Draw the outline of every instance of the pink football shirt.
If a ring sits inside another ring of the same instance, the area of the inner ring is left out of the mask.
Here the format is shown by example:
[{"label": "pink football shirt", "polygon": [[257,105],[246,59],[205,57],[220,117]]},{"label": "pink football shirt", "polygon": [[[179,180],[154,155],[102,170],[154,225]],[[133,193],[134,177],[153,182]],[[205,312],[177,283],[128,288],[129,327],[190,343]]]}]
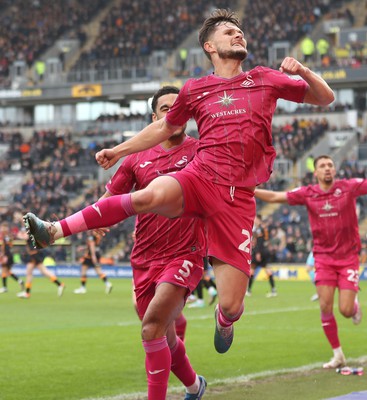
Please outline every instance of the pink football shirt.
[{"label": "pink football shirt", "polygon": [[200,136],[198,153],[193,162],[193,166],[205,178],[219,184],[242,187],[255,186],[268,180],[272,171],[273,162],[276,155],[272,142],[272,135],[271,128],[273,115],[279,98],[296,102],[303,102],[308,85],[304,80],[296,80],[278,71],[263,67],[257,67],[248,72],[244,72],[233,78],[227,79],[212,75],[196,79],[189,79],[182,88],[174,104],[166,116],[167,122],[172,125],[181,126],[191,118],[196,120]]},{"label": "pink football shirt", "polygon": [[361,179],[351,179],[349,180],[337,180],[329,191],[325,192],[317,185],[311,185],[297,188],[287,193],[287,200],[290,205],[303,205],[307,207],[310,224],[314,242],[313,253],[320,261],[337,260],[341,265],[343,259],[347,259],[348,257],[358,255],[361,247],[356,209],[356,197],[367,194],[367,180]]},{"label": "pink football shirt", "polygon": [[[136,232],[136,241],[131,256],[131,262],[134,268],[148,268],[153,264],[165,264],[167,260],[184,256],[192,252],[198,253],[205,257],[206,251],[206,244],[203,229],[203,222],[198,218],[186,218],[170,219],[151,213],[137,215]],[[145,187],[158,176],[176,172],[185,167],[195,156],[198,146],[198,140],[187,136],[183,143],[170,149],[165,149],[160,145],[142,152],[127,156],[106,186],[107,191],[113,195],[128,193],[133,189],[139,190]]]}]

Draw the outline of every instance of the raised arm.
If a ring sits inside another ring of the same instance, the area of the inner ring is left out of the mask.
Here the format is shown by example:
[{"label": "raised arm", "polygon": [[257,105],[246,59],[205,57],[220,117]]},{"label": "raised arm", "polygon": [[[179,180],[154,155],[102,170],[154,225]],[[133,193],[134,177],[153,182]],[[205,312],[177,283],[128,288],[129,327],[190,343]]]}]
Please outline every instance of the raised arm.
[{"label": "raised arm", "polygon": [[309,89],[305,95],[304,102],[310,104],[324,106],[328,105],[333,102],[335,98],[332,90],[323,78],[310,70],[308,67],[303,66],[300,62],[295,59],[291,57],[286,57],[283,61],[280,67],[280,71],[292,75],[298,75],[304,79],[309,85]]},{"label": "raised arm", "polygon": [[279,192],[262,189],[255,189],[255,197],[266,202],[273,203],[287,203],[287,197],[286,192]]},{"label": "raised arm", "polygon": [[169,138],[178,127],[170,125],[166,122],[165,118],[161,119],[151,123],[136,135],[130,139],[110,149],[104,149],[96,153],[96,159],[99,165],[106,170],[115,165],[118,160],[127,155],[140,152],[155,146]]}]

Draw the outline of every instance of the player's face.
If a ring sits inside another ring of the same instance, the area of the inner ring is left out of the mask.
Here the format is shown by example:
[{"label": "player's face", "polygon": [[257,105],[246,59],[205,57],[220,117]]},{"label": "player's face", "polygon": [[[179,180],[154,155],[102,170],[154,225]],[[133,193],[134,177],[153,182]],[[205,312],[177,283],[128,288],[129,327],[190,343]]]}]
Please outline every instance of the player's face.
[{"label": "player's face", "polygon": [[242,61],[246,59],[247,55],[247,43],[244,37],[244,33],[238,27],[233,24],[229,23],[221,23],[217,28],[213,34],[210,41],[214,47],[220,59],[233,59]]},{"label": "player's face", "polygon": [[322,158],[318,160],[318,161],[315,168],[314,174],[318,181],[319,182],[329,184],[327,183],[332,183],[334,179],[336,174],[336,170],[334,164],[332,160],[327,158]]},{"label": "player's face", "polygon": [[[165,117],[166,114],[173,105],[175,101],[178,96],[178,94],[172,93],[161,96],[158,100],[157,103],[156,111],[152,116],[153,121],[159,120]],[[171,137],[176,137],[181,135],[185,133],[186,127],[186,123],[185,125],[181,127],[176,131],[173,133]]]}]

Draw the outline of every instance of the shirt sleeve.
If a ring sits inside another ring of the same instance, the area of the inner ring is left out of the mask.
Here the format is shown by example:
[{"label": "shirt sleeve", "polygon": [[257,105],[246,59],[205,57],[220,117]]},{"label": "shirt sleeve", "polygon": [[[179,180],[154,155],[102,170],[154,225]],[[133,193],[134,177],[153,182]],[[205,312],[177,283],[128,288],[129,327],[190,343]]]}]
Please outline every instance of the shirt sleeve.
[{"label": "shirt sleeve", "polygon": [[269,77],[276,92],[276,97],[282,99],[298,103],[304,103],[304,98],[309,87],[306,81],[300,78],[298,79],[276,70],[269,69]]},{"label": "shirt sleeve", "polygon": [[187,99],[188,99],[188,88],[190,80],[188,80],[184,86],[180,90],[179,94],[170,110],[167,113],[165,117],[166,121],[171,125],[176,126],[181,126],[185,124],[192,116],[191,112],[190,112]]},{"label": "shirt sleeve", "polygon": [[362,196],[367,194],[367,180],[365,179],[359,178],[356,178],[348,180],[348,185],[350,186],[356,197]]},{"label": "shirt sleeve", "polygon": [[108,182],[105,187],[107,191],[113,195],[117,195],[127,193],[131,191],[135,183],[135,176],[133,170],[133,165],[132,160],[133,156],[127,156],[123,161],[118,169]]},{"label": "shirt sleeve", "polygon": [[303,187],[299,187],[287,192],[287,201],[289,205],[305,205],[306,203],[305,188]]}]

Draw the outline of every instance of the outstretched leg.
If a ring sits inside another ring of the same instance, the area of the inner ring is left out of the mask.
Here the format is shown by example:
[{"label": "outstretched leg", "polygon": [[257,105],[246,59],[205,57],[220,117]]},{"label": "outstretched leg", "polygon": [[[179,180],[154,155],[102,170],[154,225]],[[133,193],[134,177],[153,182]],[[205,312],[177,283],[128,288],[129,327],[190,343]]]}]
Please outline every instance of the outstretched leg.
[{"label": "outstretched leg", "polygon": [[35,248],[44,248],[49,246],[62,237],[66,237],[84,231],[111,226],[120,222],[135,214],[153,212],[168,217],[176,217],[180,215],[182,211],[183,199],[181,186],[173,177],[167,176],[160,176],[151,182],[146,188],[133,193],[113,196],[104,198],[66,218],[59,221],[50,222],[44,221],[38,218],[32,213],[27,213],[23,218],[25,226]]}]

